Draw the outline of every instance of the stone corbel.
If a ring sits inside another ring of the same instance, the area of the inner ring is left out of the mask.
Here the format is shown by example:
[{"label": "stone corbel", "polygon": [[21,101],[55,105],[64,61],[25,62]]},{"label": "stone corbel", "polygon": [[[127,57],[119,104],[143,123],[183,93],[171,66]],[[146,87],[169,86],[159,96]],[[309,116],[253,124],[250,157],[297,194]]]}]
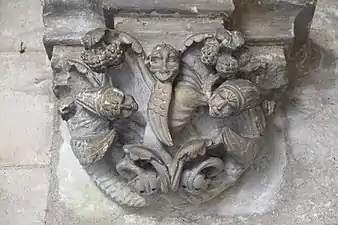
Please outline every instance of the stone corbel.
[{"label": "stone corbel", "polygon": [[[59,102],[59,112],[63,120],[67,121],[71,136],[71,144],[74,154],[91,178],[110,199],[123,206],[134,207],[144,207],[154,204],[165,195],[180,202],[199,204],[210,201],[236,184],[244,172],[250,169],[256,158],[265,147],[268,117],[273,115],[276,104],[288,85],[287,68],[283,45],[294,39],[293,31],[287,31],[288,37],[281,33],[273,34],[274,27],[258,28],[267,21],[261,20],[244,21],[245,16],[231,27],[225,27],[225,10],[212,18],[207,10],[199,16],[193,5],[193,13],[184,11],[182,16],[172,15],[167,10],[162,17],[145,11],[142,17],[132,14],[127,6],[117,12],[106,6],[112,1],[65,1],[45,0],[44,17],[46,27],[45,42],[47,53],[51,59],[54,74],[53,90]],[[103,28],[103,9],[113,18],[113,29]],[[266,11],[270,17],[284,15],[282,11]],[[166,6],[170,1],[162,1],[163,5],[154,5],[154,11]],[[288,30],[286,23],[282,21],[279,25]],[[237,3],[235,11],[244,6]],[[278,24],[277,20],[273,20],[273,25]],[[116,0],[116,4],[126,4]]]},{"label": "stone corbel", "polygon": [[43,0],[43,19],[45,27],[45,33],[43,39],[48,57],[51,59],[54,46],[81,46],[81,39],[87,31],[100,27],[104,27],[103,4],[103,0],[85,0],[87,1],[79,0]]}]

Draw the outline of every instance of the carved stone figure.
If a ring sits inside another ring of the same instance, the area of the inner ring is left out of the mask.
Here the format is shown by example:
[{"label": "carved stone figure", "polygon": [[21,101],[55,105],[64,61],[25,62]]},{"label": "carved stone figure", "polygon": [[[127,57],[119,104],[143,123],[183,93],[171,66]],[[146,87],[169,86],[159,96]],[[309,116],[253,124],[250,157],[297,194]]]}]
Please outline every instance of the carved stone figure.
[{"label": "carved stone figure", "polygon": [[141,45],[136,39],[126,33],[107,29],[96,29],[87,33],[83,39],[84,51],[81,55],[81,60],[64,58],[53,61],[54,75],[54,91],[60,99],[60,113],[63,119],[67,121],[72,138],[71,145],[75,155],[102,191],[123,206],[142,207],[149,205],[161,195],[174,195],[183,202],[204,203],[214,198],[235,184],[243,172],[249,167],[261,148],[266,121],[266,115],[263,108],[267,100],[263,98],[260,90],[259,77],[264,74],[252,74],[265,65],[253,65],[250,61],[252,56],[245,44],[245,38],[240,32],[220,29],[213,33],[197,34],[189,38],[182,49],[178,50],[165,43],[155,45],[150,55],[146,57]]},{"label": "carved stone figure", "polygon": [[172,146],[173,142],[171,136],[168,125],[168,113],[171,100],[172,92],[172,84],[177,75],[179,71],[180,57],[180,53],[171,46],[166,44],[156,45],[151,54],[148,58],[149,69],[153,76],[156,81],[148,104],[148,118],[152,128],[154,131],[157,138],[164,144]]}]

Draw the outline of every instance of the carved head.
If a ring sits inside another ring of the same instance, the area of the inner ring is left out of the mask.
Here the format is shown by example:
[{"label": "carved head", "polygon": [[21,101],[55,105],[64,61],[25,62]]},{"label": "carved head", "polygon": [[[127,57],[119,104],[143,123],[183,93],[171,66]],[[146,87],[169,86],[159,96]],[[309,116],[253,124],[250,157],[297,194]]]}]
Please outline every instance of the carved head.
[{"label": "carved head", "polygon": [[217,89],[212,96],[209,101],[209,112],[212,117],[220,118],[221,117],[228,117],[233,115],[238,111],[238,107],[241,100],[238,94],[233,91],[234,90],[228,89]]},{"label": "carved head", "polygon": [[213,94],[209,100],[209,112],[211,116],[216,118],[225,117],[236,115],[240,113],[244,110],[255,107],[260,103],[260,94],[258,88],[248,80],[240,79],[230,80],[225,82],[216,89]]},{"label": "carved head", "polygon": [[59,79],[55,79],[53,83],[53,91],[56,97],[59,98],[70,90],[70,87],[68,86],[68,82],[63,82],[64,80],[68,81],[70,76],[71,76],[69,72],[71,68],[70,64],[68,62],[65,58],[53,57],[51,62],[51,66],[56,77],[60,78]]},{"label": "carved head", "polygon": [[202,48],[201,49],[201,61],[205,64],[211,66],[215,65],[217,62],[221,46],[217,39],[213,38],[208,38],[210,39],[206,39]]},{"label": "carved head", "polygon": [[148,58],[148,67],[150,71],[155,77],[161,81],[173,80],[177,75],[179,71],[180,59],[180,52],[174,48],[170,45],[166,44],[160,44],[153,48],[152,52]]},{"label": "carved head", "polygon": [[100,103],[100,109],[99,109],[101,116],[111,119],[122,118],[128,118],[135,114],[135,113],[138,109],[138,106],[135,100],[132,96],[121,91],[117,89],[109,89],[102,95]]}]

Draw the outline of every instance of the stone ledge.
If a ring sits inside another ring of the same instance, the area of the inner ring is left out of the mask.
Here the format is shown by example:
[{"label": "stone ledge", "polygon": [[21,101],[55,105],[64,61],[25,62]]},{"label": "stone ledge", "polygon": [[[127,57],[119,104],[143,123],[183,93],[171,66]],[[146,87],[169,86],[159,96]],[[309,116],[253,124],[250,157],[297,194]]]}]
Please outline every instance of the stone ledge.
[{"label": "stone ledge", "polygon": [[221,17],[216,18],[212,19],[206,18],[185,18],[181,17],[177,18],[160,18],[144,17],[140,18],[122,17],[119,16],[115,18],[115,28],[122,31],[127,32],[139,40],[143,47],[146,53],[149,54],[151,50],[155,45],[160,43],[165,42],[169,44],[178,49],[180,49],[183,45],[185,40],[192,35],[196,33],[205,32],[210,32],[214,33],[216,29],[222,27],[223,18]]},{"label": "stone ledge", "polygon": [[249,40],[249,44],[255,45],[260,44],[266,45],[268,43],[275,45],[280,45],[292,42],[295,35],[294,32],[294,25],[296,18],[302,10],[304,8],[301,6],[293,5],[289,4],[285,4],[270,9],[266,8],[262,8],[255,11],[250,12],[239,12],[238,16],[234,18],[235,22],[235,28],[243,32],[247,36]]},{"label": "stone ledge", "polygon": [[44,13],[44,20],[45,30],[43,40],[49,58],[51,58],[54,45],[60,45],[77,46],[81,45],[81,39],[86,32],[93,29],[100,27],[104,27],[104,22],[103,18],[100,14],[91,11],[87,9],[73,9],[68,11],[64,9],[64,11],[53,11]]},{"label": "stone ledge", "polygon": [[211,14],[215,14],[224,13],[230,15],[234,8],[232,0],[211,0],[207,1],[203,0],[197,0],[193,1],[189,0],[160,0],[162,1],[145,0],[141,1],[137,0],[104,0],[104,9],[114,14],[119,13],[129,13],[131,12],[146,13],[148,14],[154,11],[158,13],[166,13],[173,14],[177,13],[182,15]]}]

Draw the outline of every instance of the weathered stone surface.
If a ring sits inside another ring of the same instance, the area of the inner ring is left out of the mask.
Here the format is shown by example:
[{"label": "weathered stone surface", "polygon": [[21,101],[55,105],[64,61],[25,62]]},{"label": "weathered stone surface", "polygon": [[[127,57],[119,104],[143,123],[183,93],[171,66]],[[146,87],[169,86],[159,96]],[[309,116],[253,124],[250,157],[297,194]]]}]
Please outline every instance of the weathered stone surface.
[{"label": "weathered stone surface", "polygon": [[163,42],[167,43],[178,49],[181,49],[185,40],[192,35],[197,33],[204,32],[215,32],[216,29],[222,27],[223,17],[218,17],[214,19],[206,18],[160,18],[144,17],[140,18],[122,17],[116,17],[114,23],[115,21],[115,28],[119,30],[128,32],[136,38],[142,45],[146,53],[149,55],[151,50],[156,44],[156,43]]},{"label": "weathered stone surface", "polygon": [[333,0],[321,0],[323,1],[318,1],[311,28],[311,38],[315,43],[332,52],[336,55],[338,54],[338,22],[337,24],[338,18],[337,14],[338,8],[338,2]]},{"label": "weathered stone surface", "polygon": [[42,13],[41,1],[37,0],[28,0],[24,1],[16,0],[11,1],[0,1],[0,40],[1,42],[0,51],[12,51],[19,52],[21,42],[23,42],[27,49],[27,51],[43,50],[42,37],[44,29],[42,21],[41,13]]},{"label": "weathered stone surface", "polygon": [[44,217],[45,219],[45,211],[47,203],[48,183],[48,178],[49,170],[44,168],[21,169],[17,168],[0,169],[0,224],[13,225],[25,225],[29,224],[34,225],[41,225],[45,224]]},{"label": "weathered stone surface", "polygon": [[252,61],[258,61],[262,63],[267,63],[266,74],[266,78],[260,85],[261,90],[269,90],[273,89],[274,90],[286,87],[288,84],[287,74],[285,72],[287,69],[287,64],[284,53],[283,48],[279,46],[253,46],[249,48],[252,55]]},{"label": "weathered stone surface", "polygon": [[63,143],[60,148],[59,153],[59,160],[57,166],[57,181],[58,187],[56,187],[57,202],[53,202],[50,209],[47,224],[50,225],[62,224],[101,225],[113,223],[121,216],[124,215],[124,210],[115,204],[109,201],[94,184],[82,168],[73,153],[70,144],[70,136],[65,122],[62,122],[60,128],[63,140]]},{"label": "weathered stone surface", "polygon": [[265,1],[257,0],[248,1],[246,0],[234,0],[235,4],[246,4],[261,5],[272,6],[280,4],[289,3],[297,5],[304,5],[312,1],[313,0],[263,0]]},{"label": "weathered stone surface", "polygon": [[81,45],[81,37],[88,31],[100,27],[104,27],[102,1],[91,0],[87,1],[75,0],[44,0],[43,15],[45,30],[43,39],[48,56],[51,57],[52,51],[54,45]]},{"label": "weathered stone surface", "polygon": [[46,96],[33,96],[28,94],[8,91],[1,91],[0,94],[1,98],[0,125],[0,135],[2,140],[7,140],[0,143],[0,150],[1,154],[0,159],[0,165],[14,165],[37,164],[48,164],[49,162],[52,132],[52,126],[51,105]]},{"label": "weathered stone surface", "polygon": [[0,68],[2,72],[0,76],[0,100],[1,104],[0,119],[0,135],[2,140],[7,140],[0,143],[0,165],[16,165],[39,164],[48,164],[50,157],[50,150],[52,141],[53,129],[52,124],[53,104],[50,98],[51,71],[45,54],[41,53],[27,53],[20,55],[20,53],[4,53],[0,54],[1,63]]},{"label": "weathered stone surface", "polygon": [[43,52],[35,52],[33,53],[26,53],[22,54],[18,53],[0,53],[0,60],[1,62],[0,67],[2,72],[0,76],[0,84],[1,90],[7,90],[21,92],[25,92],[29,94],[36,95],[41,95],[50,96],[51,74],[52,71],[50,67],[50,63],[46,56]]},{"label": "weathered stone surface", "polygon": [[[247,174],[241,179],[241,183],[220,202],[216,204],[207,204],[200,207],[188,206],[183,210],[177,210],[174,203],[167,199],[169,204],[164,205],[160,202],[153,208],[143,210],[139,210],[137,214],[132,215],[128,215],[117,206],[112,203],[102,201],[102,197],[96,188],[92,189],[93,185],[80,167],[75,158],[69,145],[69,135],[64,125],[61,130],[63,135],[64,143],[61,148],[60,153],[60,160],[58,164],[58,195],[60,195],[58,203],[52,209],[56,208],[54,216],[50,216],[50,218],[57,218],[58,221],[69,220],[76,221],[76,223],[86,223],[103,224],[110,220],[117,224],[136,224],[143,220],[144,223],[165,224],[189,224],[197,218],[200,224],[211,223],[224,223],[230,218],[238,216],[246,216],[257,213],[262,214],[267,212],[278,204],[279,199],[283,198],[284,193],[280,191],[282,185],[286,183],[286,178],[289,174],[285,172],[287,164],[286,149],[283,136],[284,122],[282,117],[278,117],[281,121],[275,121],[275,125],[272,125],[268,132],[271,142],[265,146],[273,146],[273,149],[267,148],[263,150],[268,154],[261,154],[265,157],[258,158],[253,167],[251,172]],[[264,48],[260,47],[255,49],[255,53],[263,54],[267,52],[274,53],[274,57],[281,59],[284,57],[280,48],[269,47]],[[54,50],[55,57],[66,57],[71,51],[75,56],[76,48],[59,47]],[[94,214],[102,215],[94,222]],[[284,62],[279,62],[281,67],[285,66]],[[97,197],[86,199],[88,195]],[[95,205],[94,209],[86,206]],[[210,215],[216,216],[212,219]],[[183,218],[179,217],[184,214]]]},{"label": "weathered stone surface", "polygon": [[[179,216],[173,217],[177,212],[172,208],[158,212],[148,211],[131,214],[123,211],[118,207],[107,201],[89,180],[87,175],[81,168],[68,145],[69,137],[64,133],[64,143],[60,150],[60,161],[58,165],[58,192],[60,200],[55,206],[47,224],[105,224],[109,223],[116,224],[223,224],[309,224],[322,225],[338,223],[337,211],[338,197],[337,169],[338,170],[336,145],[337,127],[336,117],[337,75],[335,62],[322,60],[322,67],[307,74],[301,74],[302,78],[296,77],[295,89],[289,94],[294,101],[291,107],[286,106],[289,125],[289,133],[285,138],[287,142],[287,152],[277,152],[271,157],[275,163],[267,165],[258,163],[257,170],[244,176],[240,185],[246,187],[239,193],[230,193],[230,200],[212,206],[206,205],[206,214],[211,213],[224,216],[222,217],[199,214],[194,216],[185,212],[178,212]],[[332,1],[321,1],[312,26],[312,37],[316,43],[336,54],[336,22],[335,18],[336,2]],[[272,36],[278,31],[278,27],[271,28],[255,24],[253,31],[256,35],[260,35],[260,30],[267,28]],[[288,37],[293,37],[292,29],[293,19],[286,22],[289,28],[280,30]],[[284,124],[282,116],[280,121],[275,121],[275,124]],[[284,126],[275,125],[276,132]],[[127,29],[138,28],[134,25]],[[291,1],[296,4],[302,1]],[[266,20],[266,24],[272,22]],[[289,75],[295,77],[294,73]],[[149,45],[153,44],[150,40]],[[62,131],[66,130],[63,126]],[[279,144],[284,145],[283,141]]]},{"label": "weathered stone surface", "polygon": [[[60,155],[57,169],[59,202],[51,209],[53,212],[54,223],[49,224],[61,224],[71,220],[75,224],[93,224],[102,225],[110,222],[123,225],[140,224],[177,224],[181,225],[194,224],[204,224],[208,223],[217,224],[235,224],[230,222],[226,223],[229,218],[237,217],[235,215],[245,216],[257,213],[264,213],[277,204],[277,200],[281,198],[281,193],[279,193],[280,185],[285,182],[284,177],[286,162],[285,147],[285,143],[280,142],[275,145],[277,151],[273,150],[276,153],[267,158],[259,158],[253,167],[255,168],[241,179],[244,181],[239,190],[229,193],[225,200],[213,205],[205,205],[200,208],[188,207],[183,211],[177,211],[174,206],[158,204],[157,209],[153,208],[152,209],[138,210],[137,214],[130,214],[134,211],[126,211],[121,208],[104,197],[100,191],[96,188],[78,162],[76,158],[73,154],[69,143],[70,137],[65,123],[61,123],[61,131],[64,142],[60,149]],[[277,120],[270,133],[275,133],[273,140],[282,140],[278,135],[282,134],[275,131],[281,128],[283,122]],[[212,217],[209,215],[219,215]],[[183,213],[184,217],[179,216]],[[270,151],[269,148],[264,151]],[[267,170],[271,171],[266,174]]]},{"label": "weathered stone surface", "polygon": [[246,34],[251,42],[276,42],[291,41],[294,36],[294,30],[293,32],[294,25],[294,21],[296,17],[300,11],[300,8],[287,8],[278,10],[274,10],[262,12],[252,13],[243,15],[243,24],[239,25],[244,34]]},{"label": "weathered stone surface", "polygon": [[335,114],[337,110],[337,71],[334,64],[329,66],[324,64],[319,68],[312,71],[307,75],[297,81],[297,87],[293,90],[292,99],[294,103],[288,110],[289,124],[290,160],[293,173],[292,179],[294,188],[291,193],[293,197],[288,209],[284,209],[294,216],[291,224],[336,224],[338,221],[337,207],[338,201],[338,185],[337,181],[338,161],[338,154],[336,150],[337,143],[336,138],[338,130],[337,122]]},{"label": "weathered stone surface", "polygon": [[194,14],[222,12],[229,13],[233,12],[234,6],[231,0],[212,0],[208,1],[202,0],[193,1],[185,0],[162,0],[158,1],[146,0],[141,1],[135,0],[104,0],[104,7],[109,10],[120,12],[150,12],[155,11],[161,13],[169,13]]},{"label": "weathered stone surface", "polygon": [[[55,216],[61,221],[74,221],[74,224],[104,224],[108,222],[119,224],[159,224],[163,225],[180,224],[225,224],[229,225],[238,224],[314,224],[319,225],[334,224],[338,223],[337,212],[338,197],[337,186],[337,157],[335,135],[338,134],[335,113],[338,110],[335,103],[337,99],[337,79],[334,60],[330,62],[324,56],[320,67],[306,74],[291,74],[296,80],[293,91],[290,92],[291,106],[285,105],[287,112],[287,117],[280,115],[270,124],[268,134],[276,133],[276,139],[270,138],[271,142],[275,143],[276,149],[267,149],[271,154],[267,156],[263,155],[253,166],[253,170],[243,176],[239,185],[232,191],[226,194],[223,201],[202,206],[203,210],[188,207],[182,211],[178,211],[171,205],[162,206],[160,201],[158,209],[140,210],[135,215],[123,211],[112,203],[102,201],[101,196],[96,188],[91,193],[91,183],[72,154],[68,145],[69,137],[65,128],[62,128],[65,143],[61,149],[60,162],[58,166],[59,192],[61,199],[58,210],[64,212]],[[95,205],[95,212],[88,210],[88,206]],[[283,133],[283,129],[288,129],[288,135],[280,137]],[[88,196],[97,196],[79,203]],[[96,213],[103,216],[97,217],[92,215]],[[88,187],[84,192],[82,187]]]},{"label": "weathered stone surface", "polygon": [[294,30],[297,16],[301,13],[305,6],[296,5],[284,2],[282,4],[278,4],[273,7],[265,7],[259,4],[259,9],[250,11],[250,10],[240,10],[235,11],[235,17],[234,21],[235,27],[243,32],[248,38],[249,43],[255,44],[260,43],[267,44],[265,43],[282,44],[285,42],[291,43],[295,36],[295,32]]}]

